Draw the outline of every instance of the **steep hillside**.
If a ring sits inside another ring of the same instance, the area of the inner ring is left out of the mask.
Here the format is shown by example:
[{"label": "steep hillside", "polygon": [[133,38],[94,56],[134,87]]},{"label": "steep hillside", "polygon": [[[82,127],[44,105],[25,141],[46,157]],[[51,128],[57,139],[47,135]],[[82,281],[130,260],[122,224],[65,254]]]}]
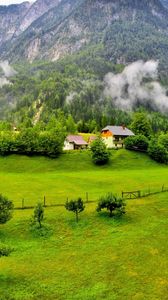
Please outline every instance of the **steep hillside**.
[{"label": "steep hillside", "polygon": [[45,13],[50,9],[53,7],[58,5],[62,0],[37,0],[32,4],[22,20],[21,21],[20,25],[17,29],[16,33],[17,35],[27,29],[31,23],[37,19]]},{"label": "steep hillside", "polygon": [[33,3],[25,2],[24,2],[20,4],[5,6],[0,6],[0,53],[7,49],[8,49],[8,47],[5,42],[10,40],[11,44],[15,41],[16,37],[20,36],[31,24],[33,22],[44,14],[53,7],[55,7],[63,0],[38,0]]},{"label": "steep hillside", "polygon": [[[59,30],[61,24],[65,22],[66,18],[70,16],[71,14],[82,1],[72,0],[63,0],[58,2],[53,8],[49,10],[39,18],[34,21],[28,29],[24,31],[21,35],[16,38],[16,40],[11,40],[10,44],[6,44],[5,51],[0,50],[1,56],[4,58],[8,58],[14,60],[12,61],[17,61],[21,59],[27,59],[28,61],[32,61],[37,58],[41,58],[45,56],[46,59],[52,56],[48,52],[50,47],[52,48],[53,44],[57,38],[55,35],[55,30]],[[60,55],[59,50],[57,59]],[[34,5],[38,4],[36,1]],[[64,50],[63,54],[64,56],[65,52]]]},{"label": "steep hillside", "polygon": [[9,40],[11,40],[15,33],[21,21],[24,17],[25,15],[28,11],[31,6],[32,5],[28,2],[25,2],[19,5],[1,6],[0,7],[0,48],[3,44],[3,43]]},{"label": "steep hillside", "polygon": [[85,48],[89,45],[100,45],[104,48],[102,52],[106,59],[116,62],[130,62],[139,59],[160,59],[162,66],[162,70],[167,64],[168,36],[167,37],[168,25],[168,10],[163,6],[159,0],[145,0],[139,1],[127,0],[94,0],[96,1],[84,0],[79,1],[73,0],[62,0],[59,4],[47,12],[30,25],[28,29],[6,48],[8,51],[2,54],[1,50],[1,57],[5,58],[7,57],[15,61],[22,59],[32,61],[35,59],[44,59],[55,60],[67,54],[71,54]]}]

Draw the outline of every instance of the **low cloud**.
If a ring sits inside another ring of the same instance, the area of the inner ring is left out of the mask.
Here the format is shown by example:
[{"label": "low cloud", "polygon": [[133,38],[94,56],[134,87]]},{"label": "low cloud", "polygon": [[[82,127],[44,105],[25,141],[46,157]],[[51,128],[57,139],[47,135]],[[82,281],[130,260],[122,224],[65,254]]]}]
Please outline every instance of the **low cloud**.
[{"label": "low cloud", "polygon": [[8,61],[1,61],[0,64],[0,68],[1,68],[3,72],[3,76],[1,77],[0,78],[0,87],[2,87],[4,85],[11,84],[9,80],[7,79],[17,74],[17,72],[9,65]]},{"label": "low cloud", "polygon": [[8,78],[13,76],[17,74],[17,72],[10,66],[8,61],[1,61],[0,64],[0,68],[3,70],[4,76]]},{"label": "low cloud", "polygon": [[67,96],[65,102],[66,100],[66,104],[70,104],[74,99],[77,94],[76,92],[72,92]]},{"label": "low cloud", "polygon": [[132,111],[137,104],[144,106],[148,106],[163,113],[168,112],[168,99],[165,88],[161,86],[157,80],[158,74],[158,62],[154,61],[149,61],[145,62],[141,61],[137,61],[129,65],[124,69],[122,73],[116,75],[112,73],[108,73],[105,77],[104,80],[105,87],[104,92],[105,96],[110,97],[116,107],[123,110],[127,110]]}]

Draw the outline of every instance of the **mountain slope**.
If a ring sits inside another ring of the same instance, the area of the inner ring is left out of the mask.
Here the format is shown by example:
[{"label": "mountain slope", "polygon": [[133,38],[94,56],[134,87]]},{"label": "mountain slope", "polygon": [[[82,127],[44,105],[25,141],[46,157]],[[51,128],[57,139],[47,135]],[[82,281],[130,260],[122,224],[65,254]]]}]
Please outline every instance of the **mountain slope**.
[{"label": "mountain slope", "polygon": [[32,22],[39,18],[50,9],[57,6],[62,0],[38,0],[33,3],[25,2],[24,2],[20,4],[16,4],[7,6],[0,6],[0,52],[2,52],[6,47],[5,42],[9,41],[9,42],[13,43],[15,39],[19,36],[30,26]]},{"label": "mountain slope", "polygon": [[21,21],[20,25],[17,29],[16,33],[17,35],[27,29],[31,24],[33,22],[45,13],[50,9],[53,7],[57,6],[62,0],[37,0],[31,5],[29,9],[26,13],[24,17]]},{"label": "mountain slope", "polygon": [[32,5],[28,2],[25,2],[19,5],[1,6],[0,7],[0,46],[4,44],[3,43],[11,39],[12,38],[20,23],[22,19],[31,6]]},{"label": "mountain slope", "polygon": [[168,11],[164,7],[159,0],[93,0],[85,0],[81,1],[71,0],[63,0],[56,6],[49,10],[29,26],[27,30],[17,38],[15,42],[9,43],[5,49],[12,49],[0,57],[10,58],[15,61],[21,58],[32,61],[35,59],[45,59],[56,60],[61,57],[78,51],[89,45],[94,45],[101,44],[103,47],[103,55],[113,61],[117,61],[125,62],[143,58],[151,58],[158,59],[161,57],[163,66],[165,64],[168,48]]}]

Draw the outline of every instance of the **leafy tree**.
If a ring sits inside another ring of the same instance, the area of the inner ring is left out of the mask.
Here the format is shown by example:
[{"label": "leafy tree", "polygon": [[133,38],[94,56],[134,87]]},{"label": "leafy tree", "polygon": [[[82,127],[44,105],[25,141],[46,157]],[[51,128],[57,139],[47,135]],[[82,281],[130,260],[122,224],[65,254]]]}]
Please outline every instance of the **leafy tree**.
[{"label": "leafy tree", "polygon": [[149,144],[147,137],[146,137],[143,135],[135,135],[137,136],[132,136],[128,137],[124,140],[125,148],[131,150],[147,151],[148,147],[148,142]]},{"label": "leafy tree", "polygon": [[14,207],[12,201],[9,200],[1,194],[0,195],[0,224],[4,224],[9,220],[12,218],[12,212]]},{"label": "leafy tree", "polygon": [[39,228],[43,227],[42,226],[42,222],[44,218],[44,209],[42,204],[40,203],[38,203],[35,208],[34,211],[34,221],[38,223],[39,224]]},{"label": "leafy tree", "polygon": [[76,133],[77,129],[77,125],[76,125],[74,120],[72,116],[72,115],[69,114],[67,119],[66,122],[66,126],[67,132],[72,134],[75,133]]},{"label": "leafy tree", "polygon": [[39,135],[37,131],[32,128],[25,128],[19,132],[20,133],[16,135],[15,143],[16,149],[19,153],[26,154],[33,154],[37,152],[38,144],[38,137]]},{"label": "leafy tree", "polygon": [[106,146],[101,137],[100,135],[96,140],[93,141],[91,145],[92,159],[94,163],[98,165],[102,165],[106,164],[109,160],[110,154],[106,147]]},{"label": "leafy tree", "polygon": [[80,214],[83,210],[84,212],[85,207],[82,199],[80,198],[76,199],[78,200],[74,200],[68,201],[66,202],[65,207],[68,211],[71,211],[75,213],[76,217],[76,222],[78,222],[78,218],[79,212]]},{"label": "leafy tree", "polygon": [[38,153],[52,157],[57,157],[62,151],[65,135],[62,131],[62,133],[60,133],[54,130],[50,130],[52,131],[45,131],[40,134],[38,142],[39,142],[38,146],[39,148]]},{"label": "leafy tree", "polygon": [[142,112],[139,112],[134,114],[132,123],[131,124],[131,128],[134,133],[134,134],[139,135],[143,135],[147,137],[151,136],[152,130],[151,124],[146,114]]},{"label": "leafy tree", "polygon": [[96,210],[99,212],[103,209],[107,209],[110,213],[110,217],[112,217],[114,213],[114,212],[120,214],[124,214],[125,212],[125,207],[126,205],[122,198],[116,197],[118,196],[111,194],[113,193],[109,193],[104,196],[102,196],[99,200],[98,205]]}]

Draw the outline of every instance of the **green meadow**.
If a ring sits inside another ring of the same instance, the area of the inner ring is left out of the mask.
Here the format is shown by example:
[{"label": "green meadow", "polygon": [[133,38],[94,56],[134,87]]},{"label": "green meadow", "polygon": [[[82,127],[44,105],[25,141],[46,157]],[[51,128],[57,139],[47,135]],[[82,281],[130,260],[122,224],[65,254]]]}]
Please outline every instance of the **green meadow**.
[{"label": "green meadow", "polygon": [[166,185],[168,176],[168,167],[163,165],[158,164],[150,159],[144,154],[122,150],[117,151],[113,150],[110,162],[107,166],[98,167],[93,165],[89,152],[74,152],[63,154],[57,159],[52,159],[44,157],[30,157],[13,155],[8,157],[0,157],[0,192],[14,201],[15,206],[20,206],[23,198],[25,201],[25,205],[34,205],[39,201],[43,201],[44,195],[46,198],[46,204],[64,204],[67,198],[82,197],[85,201],[87,192],[90,200],[97,200],[99,196],[109,191],[116,193],[120,195],[122,191],[143,190],[160,190],[163,185]]},{"label": "green meadow", "polygon": [[[68,300],[72,299],[81,300],[99,300],[103,299],[116,300],[167,300],[168,288],[168,242],[167,238],[168,222],[168,193],[162,193],[150,197],[127,201],[126,214],[120,218],[109,218],[105,211],[100,214],[95,211],[96,203],[86,204],[86,210],[81,213],[79,223],[76,224],[73,213],[66,211],[64,207],[51,207],[45,209],[45,221],[44,236],[39,236],[37,232],[31,231],[29,223],[34,210],[15,210],[13,217],[7,224],[0,226],[0,239],[2,243],[6,244],[14,249],[10,256],[0,258],[0,300]],[[82,196],[88,191],[90,200],[97,200],[101,194],[111,191],[120,195],[121,190],[147,189],[156,190],[168,181],[168,167],[154,162],[143,154],[121,150],[112,152],[112,156],[109,165],[102,167],[97,167],[92,164],[89,152],[78,152],[63,154],[57,159],[50,159],[42,157],[11,156],[0,158],[0,191],[11,199],[17,207],[23,197],[27,203],[33,205],[45,195],[48,202],[64,203],[67,198]]]}]

